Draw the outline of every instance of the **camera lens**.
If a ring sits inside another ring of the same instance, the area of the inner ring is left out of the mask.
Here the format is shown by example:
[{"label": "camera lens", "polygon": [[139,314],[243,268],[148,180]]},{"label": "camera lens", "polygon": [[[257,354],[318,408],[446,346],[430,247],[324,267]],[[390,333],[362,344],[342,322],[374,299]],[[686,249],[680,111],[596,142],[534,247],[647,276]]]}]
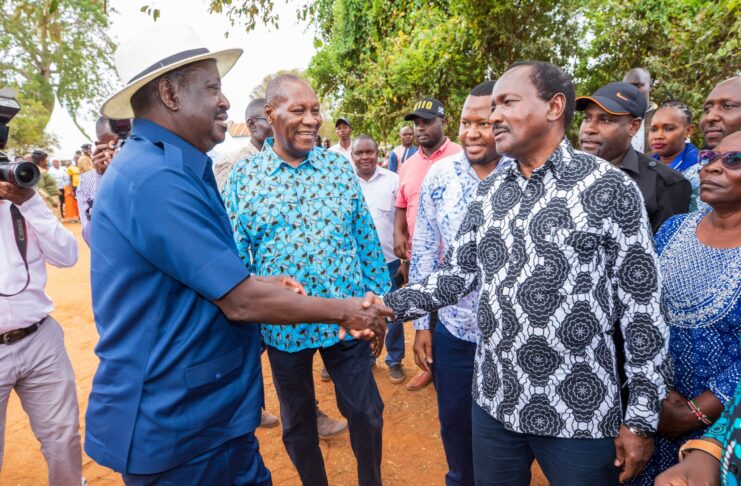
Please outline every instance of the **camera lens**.
[{"label": "camera lens", "polygon": [[17,170],[16,174],[18,181],[24,184],[32,183],[34,179],[35,175],[33,171],[25,167],[21,167]]}]

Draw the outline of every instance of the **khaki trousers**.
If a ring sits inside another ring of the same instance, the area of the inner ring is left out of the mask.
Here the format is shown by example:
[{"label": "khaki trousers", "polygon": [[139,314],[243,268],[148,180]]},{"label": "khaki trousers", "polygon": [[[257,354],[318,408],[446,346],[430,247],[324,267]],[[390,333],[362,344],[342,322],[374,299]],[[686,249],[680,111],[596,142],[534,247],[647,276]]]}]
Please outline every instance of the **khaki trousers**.
[{"label": "khaki trousers", "polygon": [[24,410],[28,415],[33,432],[41,444],[41,450],[48,464],[48,485],[53,486],[80,486],[82,478],[82,458],[79,428],[79,414],[74,373],[64,346],[63,331],[53,318],[47,317],[36,332],[11,345],[0,344],[0,470],[3,458],[7,404],[11,390],[16,390]]}]

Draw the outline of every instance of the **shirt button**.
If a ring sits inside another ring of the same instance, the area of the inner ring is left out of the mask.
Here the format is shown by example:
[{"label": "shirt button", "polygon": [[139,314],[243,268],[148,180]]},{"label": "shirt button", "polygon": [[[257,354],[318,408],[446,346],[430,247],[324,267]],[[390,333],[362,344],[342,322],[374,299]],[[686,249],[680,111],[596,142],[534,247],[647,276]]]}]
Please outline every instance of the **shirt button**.
[{"label": "shirt button", "polygon": [[657,162],[655,161],[650,161],[648,165],[651,167],[655,167],[657,164]]},{"label": "shirt button", "polygon": [[216,373],[214,376],[214,380],[217,381],[221,379],[223,375],[221,374],[223,373]]}]

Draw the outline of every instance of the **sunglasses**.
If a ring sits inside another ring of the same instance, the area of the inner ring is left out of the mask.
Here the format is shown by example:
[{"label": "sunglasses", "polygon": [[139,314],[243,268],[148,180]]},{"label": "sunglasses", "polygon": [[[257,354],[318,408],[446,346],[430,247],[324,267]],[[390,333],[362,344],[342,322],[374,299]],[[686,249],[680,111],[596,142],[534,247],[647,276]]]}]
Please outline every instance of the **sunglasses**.
[{"label": "sunglasses", "polygon": [[698,161],[701,166],[707,166],[716,160],[720,159],[724,167],[731,170],[741,168],[741,151],[719,152],[711,150],[702,150],[699,154],[699,159]]}]

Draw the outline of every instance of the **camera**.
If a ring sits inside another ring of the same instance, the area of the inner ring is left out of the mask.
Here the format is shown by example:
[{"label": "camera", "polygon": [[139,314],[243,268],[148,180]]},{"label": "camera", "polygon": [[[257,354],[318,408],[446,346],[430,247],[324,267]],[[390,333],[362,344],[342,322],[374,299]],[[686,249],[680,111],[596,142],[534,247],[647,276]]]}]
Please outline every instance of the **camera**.
[{"label": "camera", "polygon": [[126,140],[129,136],[132,128],[131,119],[109,119],[109,125],[112,132],[117,135],[118,139],[115,149],[118,150],[123,146]]},{"label": "camera", "polygon": [[[21,188],[29,188],[35,186],[40,176],[39,168],[33,163],[24,161],[22,162],[11,163],[6,155],[0,151],[0,181],[7,182]],[[4,149],[9,136],[9,130],[8,123],[20,110],[20,105],[15,98],[15,92],[9,88],[4,88],[0,90],[0,149]]]}]

